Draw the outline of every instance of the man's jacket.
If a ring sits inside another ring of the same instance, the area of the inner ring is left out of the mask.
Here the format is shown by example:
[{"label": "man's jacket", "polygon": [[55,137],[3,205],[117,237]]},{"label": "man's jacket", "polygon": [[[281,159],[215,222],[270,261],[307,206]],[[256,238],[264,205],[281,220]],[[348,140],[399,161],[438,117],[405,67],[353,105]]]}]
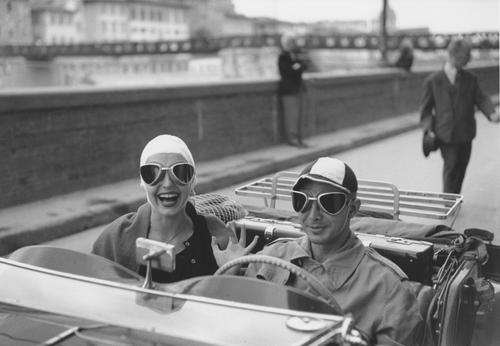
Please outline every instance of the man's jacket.
[{"label": "man's jacket", "polygon": [[470,72],[465,70],[459,70],[456,77],[455,84],[451,84],[444,71],[442,70],[429,75],[424,82],[424,92],[421,104],[421,125],[424,130],[433,130],[440,142],[450,143],[465,142],[472,141],[476,134],[476,123],[474,115],[476,106],[489,118],[494,111],[494,107],[488,96],[484,94],[480,87],[476,76]]},{"label": "man's jacket", "polygon": [[281,78],[279,84],[279,95],[291,95],[300,93],[302,86],[303,82],[302,77],[303,72],[306,68],[305,63],[298,59],[298,54],[293,54],[287,51],[282,51],[279,56],[278,61],[278,67]]}]

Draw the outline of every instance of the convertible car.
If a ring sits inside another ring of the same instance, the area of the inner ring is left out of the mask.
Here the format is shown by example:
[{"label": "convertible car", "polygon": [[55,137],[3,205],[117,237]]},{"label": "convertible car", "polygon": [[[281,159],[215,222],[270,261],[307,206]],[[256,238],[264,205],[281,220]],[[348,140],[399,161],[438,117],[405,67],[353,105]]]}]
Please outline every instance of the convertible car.
[{"label": "convertible car", "polygon": [[[340,314],[336,300],[304,270],[280,259],[257,255],[249,255],[224,265],[214,275],[194,278],[170,284],[158,284],[101,257],[66,249],[43,246],[29,246],[17,250],[0,261],[0,345],[369,345],[351,316]],[[359,196],[362,202],[361,212],[350,224],[365,245],[372,247],[402,268],[414,285],[421,312],[432,334],[429,343],[440,346],[499,345],[495,325],[498,283],[500,279],[500,247],[491,244],[492,232],[472,228],[460,233],[453,230],[453,221],[458,213],[462,199],[461,195],[400,190],[392,184],[360,180]],[[197,211],[216,215],[224,221],[235,220],[237,226],[260,236],[258,249],[277,238],[302,236],[302,232],[286,202],[290,199],[290,190],[297,173],[281,172],[274,176],[240,187],[234,192],[244,200],[259,198],[265,202],[261,205],[234,202],[223,196],[209,195],[197,197]],[[231,266],[265,262],[287,269],[307,282],[314,294],[256,279],[224,274]],[[176,266],[171,245],[142,239],[137,239],[137,257],[151,269],[156,266],[166,269]]]}]

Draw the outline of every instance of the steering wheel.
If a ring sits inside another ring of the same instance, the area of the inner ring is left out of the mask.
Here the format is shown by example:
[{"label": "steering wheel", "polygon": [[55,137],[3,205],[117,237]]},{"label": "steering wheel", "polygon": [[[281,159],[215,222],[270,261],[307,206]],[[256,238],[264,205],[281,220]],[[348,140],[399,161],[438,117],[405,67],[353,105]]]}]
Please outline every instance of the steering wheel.
[{"label": "steering wheel", "polygon": [[229,269],[235,266],[240,265],[254,263],[261,263],[273,265],[289,271],[291,273],[303,279],[319,296],[340,313],[344,312],[333,295],[318,279],[308,272],[290,262],[274,257],[259,254],[255,255],[249,255],[237,258],[228,262],[219,268],[213,275],[222,275]]}]

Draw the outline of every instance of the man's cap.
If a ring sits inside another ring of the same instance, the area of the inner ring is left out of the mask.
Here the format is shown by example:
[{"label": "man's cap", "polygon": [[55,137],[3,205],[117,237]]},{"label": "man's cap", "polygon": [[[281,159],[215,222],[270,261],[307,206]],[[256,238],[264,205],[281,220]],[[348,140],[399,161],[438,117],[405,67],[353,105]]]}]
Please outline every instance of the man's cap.
[{"label": "man's cap", "polygon": [[335,158],[327,157],[321,157],[306,166],[293,186],[293,190],[299,190],[304,181],[309,180],[329,184],[342,190],[348,193],[352,193],[356,192],[358,188],[358,184],[356,176],[351,168],[344,162]]}]

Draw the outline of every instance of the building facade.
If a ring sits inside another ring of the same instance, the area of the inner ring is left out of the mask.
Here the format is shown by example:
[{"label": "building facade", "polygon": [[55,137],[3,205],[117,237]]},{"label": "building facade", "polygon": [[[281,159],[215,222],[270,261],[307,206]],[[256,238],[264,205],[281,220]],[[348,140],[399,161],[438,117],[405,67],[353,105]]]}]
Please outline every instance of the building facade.
[{"label": "building facade", "polygon": [[222,32],[222,36],[247,36],[254,35],[255,31],[254,30],[254,22],[253,18],[251,18],[237,14],[229,13],[225,15],[225,18]]},{"label": "building facade", "polygon": [[33,42],[36,44],[48,44],[53,45],[62,44],[76,44],[84,41],[84,19],[82,15],[81,7],[79,1],[47,0],[31,1],[31,18],[33,30]]},{"label": "building facade", "polygon": [[[396,14],[394,10],[390,7],[388,5],[387,10],[386,25],[386,29],[388,34],[392,34],[396,31],[397,27],[396,22]],[[379,34],[381,30],[383,19],[383,13],[379,13],[381,14],[377,18],[372,20],[371,23],[371,32],[377,34]]]},{"label": "building facade", "polygon": [[[214,0],[184,0],[184,2],[191,7],[188,14],[188,18],[190,37],[199,38],[207,38],[220,36],[222,35],[225,16],[226,12],[221,12],[221,8],[219,3],[214,2]],[[223,8],[222,8],[222,10],[228,10]]]},{"label": "building facade", "polygon": [[283,21],[272,18],[262,17],[254,18],[254,31],[256,35],[278,35],[286,32],[295,31],[300,25],[300,24]]},{"label": "building facade", "polygon": [[189,6],[179,1],[143,0],[83,0],[83,8],[86,25],[86,41],[93,42],[153,41],[164,40],[184,40],[189,38],[188,19],[188,13]]},{"label": "building facade", "polygon": [[32,0],[31,17],[35,44],[60,44],[144,41],[148,42],[162,40],[184,40],[189,38],[188,19],[187,12],[190,7],[180,1],[158,0]]},{"label": "building facade", "polygon": [[30,6],[29,0],[0,0],[0,45],[19,44],[28,44],[32,42],[32,32]]}]

